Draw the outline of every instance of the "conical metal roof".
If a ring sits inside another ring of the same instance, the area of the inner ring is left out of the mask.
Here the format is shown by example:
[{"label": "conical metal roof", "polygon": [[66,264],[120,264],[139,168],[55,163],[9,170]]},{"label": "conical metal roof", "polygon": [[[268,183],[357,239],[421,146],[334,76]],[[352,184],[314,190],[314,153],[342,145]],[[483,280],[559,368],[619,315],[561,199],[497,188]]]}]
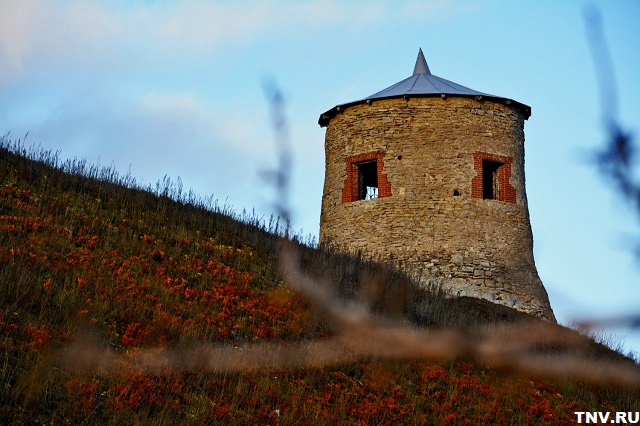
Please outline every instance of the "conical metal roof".
[{"label": "conical metal roof", "polygon": [[420,48],[412,76],[358,101],[339,105],[321,115],[318,122],[323,128],[339,112],[349,107],[363,103],[369,103],[376,100],[403,97],[427,97],[436,96],[444,98],[449,97],[471,97],[479,100],[488,100],[512,105],[524,112],[526,120],[530,115],[531,110],[528,106],[507,98],[500,97],[480,92],[431,74],[423,53]]},{"label": "conical metal roof", "polygon": [[407,95],[439,95],[443,94],[448,95],[473,96],[494,96],[485,93],[479,92],[461,85],[431,74],[421,49],[420,48],[414,70],[413,75],[389,87],[366,98],[371,100],[375,99],[395,97]]}]

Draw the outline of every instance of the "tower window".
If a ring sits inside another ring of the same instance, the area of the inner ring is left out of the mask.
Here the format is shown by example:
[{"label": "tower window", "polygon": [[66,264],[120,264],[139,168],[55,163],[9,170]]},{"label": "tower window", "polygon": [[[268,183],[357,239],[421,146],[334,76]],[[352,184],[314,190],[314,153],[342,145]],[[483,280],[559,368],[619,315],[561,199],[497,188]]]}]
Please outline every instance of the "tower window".
[{"label": "tower window", "polygon": [[516,190],[510,182],[513,162],[513,157],[478,151],[473,154],[473,163],[476,174],[472,179],[472,187],[471,196],[474,198],[496,200],[508,203],[517,203]]},{"label": "tower window", "polygon": [[489,199],[500,200],[500,172],[504,163],[484,159],[482,166],[482,193],[483,199]]},{"label": "tower window", "polygon": [[377,164],[377,160],[374,160],[361,163],[355,164],[358,170],[358,200],[366,200],[378,198],[378,187]]},{"label": "tower window", "polygon": [[387,178],[384,168],[384,152],[370,152],[346,157],[346,177],[342,191],[342,203],[348,203],[361,200],[369,200],[388,197],[392,196],[391,184]]}]

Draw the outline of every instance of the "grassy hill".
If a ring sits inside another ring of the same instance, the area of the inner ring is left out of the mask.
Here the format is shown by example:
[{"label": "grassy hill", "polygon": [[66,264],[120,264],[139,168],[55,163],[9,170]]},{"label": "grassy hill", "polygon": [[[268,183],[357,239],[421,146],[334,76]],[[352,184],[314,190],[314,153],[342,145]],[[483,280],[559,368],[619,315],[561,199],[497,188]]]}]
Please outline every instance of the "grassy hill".
[{"label": "grassy hill", "polygon": [[[54,153],[34,150],[29,152],[4,138],[0,144],[0,422],[4,424],[547,424],[573,424],[575,411],[640,411],[640,391],[636,385],[613,384],[568,374],[564,377],[524,373],[515,367],[519,362],[488,363],[469,342],[509,323],[523,329],[552,326],[510,309],[479,300],[447,298],[436,289],[417,288],[408,278],[390,267],[293,242],[304,274],[327,287],[344,305],[367,306],[366,318],[403,327],[406,332],[455,332],[460,350],[443,347],[440,355],[425,356],[407,350],[391,356],[385,350],[371,351],[371,341],[340,349],[341,326],[331,309],[293,289],[298,287],[278,268],[278,241],[283,232],[275,218],[265,220],[245,213],[239,214],[188,192],[166,178],[154,188],[140,189],[133,178],[77,161],[61,162]],[[556,326],[570,340],[580,339],[579,353],[594,366],[618,363],[633,372],[634,362],[572,331]],[[519,355],[543,354],[550,364],[573,350],[555,341],[538,340]],[[381,337],[387,329],[374,324],[373,330]]]}]

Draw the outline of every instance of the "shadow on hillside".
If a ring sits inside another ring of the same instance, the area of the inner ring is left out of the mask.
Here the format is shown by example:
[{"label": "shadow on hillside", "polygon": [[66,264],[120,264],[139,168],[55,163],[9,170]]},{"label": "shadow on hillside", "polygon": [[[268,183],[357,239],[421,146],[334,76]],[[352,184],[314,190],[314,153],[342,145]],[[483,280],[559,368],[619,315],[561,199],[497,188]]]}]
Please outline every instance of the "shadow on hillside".
[{"label": "shadow on hillside", "polygon": [[[419,287],[407,275],[389,265],[372,262],[361,256],[351,256],[327,248],[319,249],[301,243],[297,237],[285,238],[289,231],[281,226],[279,220],[271,219],[268,223],[245,213],[238,215],[208,199],[199,198],[191,193],[184,194],[168,178],[154,188],[138,188],[131,177],[120,177],[112,169],[99,169],[75,160],[61,163],[55,155],[41,151],[28,152],[19,145],[8,146],[6,139],[1,151],[7,165],[2,180],[10,183],[18,175],[38,185],[50,193],[85,193],[108,201],[111,206],[126,208],[128,217],[147,216],[161,233],[174,226],[216,236],[219,243],[229,247],[251,247],[260,255],[250,259],[232,259],[232,265],[257,277],[279,276],[308,299],[315,318],[303,341],[273,344],[242,344],[242,353],[231,352],[228,345],[198,345],[185,348],[142,350],[134,357],[125,359],[108,349],[90,348],[86,342],[76,341],[84,355],[78,358],[73,348],[65,351],[69,361],[79,368],[94,368],[107,373],[124,365],[153,369],[169,366],[219,371],[249,368],[322,365],[343,363],[358,357],[407,358],[439,357],[477,360],[497,369],[558,378],[569,374],[582,380],[639,385],[640,374],[634,362],[573,331],[500,305],[477,299],[450,297],[437,286]],[[14,287],[5,289],[5,296],[24,303],[30,298],[26,292],[29,274],[10,273],[10,267],[4,274],[3,281],[17,283]],[[256,279],[254,285],[266,291],[279,287],[280,280]]]}]

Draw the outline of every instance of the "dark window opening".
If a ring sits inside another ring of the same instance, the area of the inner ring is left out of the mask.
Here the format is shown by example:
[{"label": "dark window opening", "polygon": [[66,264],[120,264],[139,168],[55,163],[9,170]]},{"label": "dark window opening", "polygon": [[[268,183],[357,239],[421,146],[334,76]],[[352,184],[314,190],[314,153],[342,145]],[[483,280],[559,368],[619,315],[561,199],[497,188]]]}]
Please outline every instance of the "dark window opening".
[{"label": "dark window opening", "polygon": [[378,198],[378,186],[377,165],[377,161],[375,160],[356,164],[358,171],[358,200],[366,200]]},{"label": "dark window opening", "polygon": [[500,168],[505,164],[503,163],[487,160],[483,160],[482,173],[482,183],[483,199],[491,199],[498,200],[500,195],[500,181],[499,183]]},{"label": "dark window opening", "polygon": [[454,189],[453,194],[455,196],[460,196],[460,191],[459,193],[458,189]]}]

